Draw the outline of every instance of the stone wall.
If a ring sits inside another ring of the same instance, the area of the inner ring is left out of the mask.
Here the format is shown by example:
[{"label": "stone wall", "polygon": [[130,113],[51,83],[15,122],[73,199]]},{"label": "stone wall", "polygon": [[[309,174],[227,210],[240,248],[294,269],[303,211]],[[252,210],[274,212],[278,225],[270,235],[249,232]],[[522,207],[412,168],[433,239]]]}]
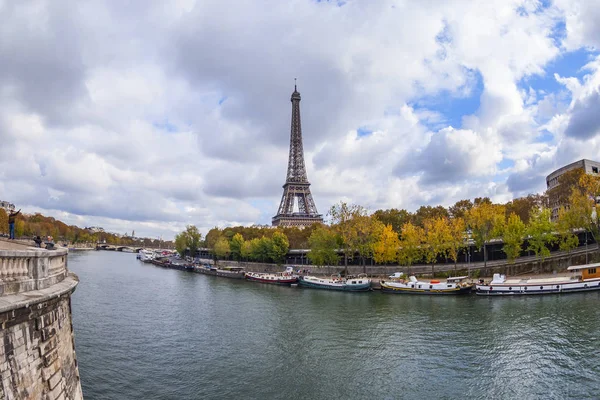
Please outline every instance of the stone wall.
[{"label": "stone wall", "polygon": [[78,400],[83,398],[76,358],[71,315],[71,295],[78,283],[78,278],[67,270],[67,250],[51,251],[30,248],[25,250],[0,250],[0,400],[19,399],[51,400],[62,399]]}]

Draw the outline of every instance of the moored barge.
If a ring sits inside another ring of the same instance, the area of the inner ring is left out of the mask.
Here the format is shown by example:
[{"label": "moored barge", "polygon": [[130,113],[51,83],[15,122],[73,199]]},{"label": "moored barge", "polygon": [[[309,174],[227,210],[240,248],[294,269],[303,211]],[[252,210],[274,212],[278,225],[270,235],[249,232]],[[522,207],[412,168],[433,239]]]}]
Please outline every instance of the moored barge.
[{"label": "moored barge", "polygon": [[571,266],[566,269],[573,272],[573,276],[552,277],[544,278],[513,278],[507,279],[505,275],[501,274],[494,274],[493,279],[488,283],[481,281],[476,286],[476,294],[488,296],[521,295],[556,294],[593,291],[600,290],[600,263],[575,266]]}]

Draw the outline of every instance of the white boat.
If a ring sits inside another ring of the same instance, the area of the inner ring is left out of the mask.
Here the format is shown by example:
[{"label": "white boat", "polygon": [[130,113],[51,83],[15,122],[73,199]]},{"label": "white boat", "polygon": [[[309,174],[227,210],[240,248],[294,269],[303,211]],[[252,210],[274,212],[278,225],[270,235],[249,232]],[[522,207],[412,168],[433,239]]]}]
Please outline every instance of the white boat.
[{"label": "white boat", "polygon": [[154,259],[155,255],[155,251],[143,249],[139,251],[138,256],[137,258],[144,262],[149,262]]},{"label": "white boat", "polygon": [[371,279],[367,278],[366,275],[360,275],[357,277],[350,277],[344,278],[332,276],[331,278],[327,278],[311,276],[301,276],[298,281],[299,285],[305,287],[320,289],[347,291],[367,291],[371,290]]},{"label": "white boat", "polygon": [[480,281],[476,286],[476,294],[481,295],[518,295],[551,294],[582,292],[600,290],[600,263],[575,266],[571,266],[566,269],[572,271],[574,275],[567,276],[540,278],[513,278],[507,279],[505,275],[501,274],[494,274],[493,279],[489,282]]},{"label": "white boat", "polygon": [[470,293],[472,289],[472,285],[465,282],[468,276],[450,277],[443,282],[439,280],[423,281],[419,281],[415,276],[410,276],[408,280],[400,279],[396,279],[402,277],[402,274],[395,274],[390,276],[391,280],[383,280],[380,282],[382,293],[410,294],[443,295],[453,295]]}]

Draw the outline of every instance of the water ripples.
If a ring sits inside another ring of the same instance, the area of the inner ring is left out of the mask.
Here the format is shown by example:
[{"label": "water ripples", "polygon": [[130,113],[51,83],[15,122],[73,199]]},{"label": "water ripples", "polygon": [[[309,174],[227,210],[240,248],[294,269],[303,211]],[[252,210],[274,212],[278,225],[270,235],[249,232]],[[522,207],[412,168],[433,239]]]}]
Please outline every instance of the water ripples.
[{"label": "water ripples", "polygon": [[592,293],[563,296],[507,298],[401,296],[376,293],[342,293],[261,285],[157,268],[139,263],[132,255],[106,252],[70,255],[70,268],[80,276],[81,282],[73,297],[73,315],[78,359],[85,399],[167,399],[244,398],[334,399],[385,398],[596,398],[600,387],[600,359],[596,354],[600,323],[600,293]]}]

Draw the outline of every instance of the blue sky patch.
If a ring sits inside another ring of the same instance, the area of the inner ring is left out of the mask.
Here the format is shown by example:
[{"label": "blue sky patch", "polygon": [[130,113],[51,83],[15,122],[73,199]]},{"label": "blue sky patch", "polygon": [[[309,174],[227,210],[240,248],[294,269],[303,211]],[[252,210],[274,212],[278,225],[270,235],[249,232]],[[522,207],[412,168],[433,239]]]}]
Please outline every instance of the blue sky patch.
[{"label": "blue sky patch", "polygon": [[178,130],[177,126],[173,124],[167,119],[163,120],[165,121],[159,122],[155,122],[154,121],[153,126],[157,128],[165,131],[170,133],[177,132]]},{"label": "blue sky patch", "polygon": [[[475,114],[479,108],[480,104],[480,98],[483,91],[483,82],[481,74],[475,70],[470,70],[473,76],[475,81],[470,88],[469,96],[461,97],[460,94],[445,90],[435,94],[425,96],[418,98],[410,104],[415,111],[422,110],[428,110],[437,112],[443,117],[441,122],[445,125],[450,125],[455,128],[462,128],[462,116]],[[435,126],[428,126],[428,121],[420,121],[430,129],[435,129],[439,124],[435,122]]]},{"label": "blue sky patch", "polygon": [[373,131],[363,126],[364,127],[359,127],[357,130],[357,135],[358,137],[362,137],[370,135]]},{"label": "blue sky patch", "polygon": [[554,74],[556,73],[563,77],[576,77],[581,80],[588,72],[582,70],[582,67],[592,60],[594,55],[598,55],[598,52],[591,52],[584,49],[580,49],[575,51],[564,53],[560,55],[554,60],[545,66],[545,74],[541,75],[538,74],[527,76],[519,81],[518,86],[526,89],[530,87],[537,91],[543,90],[547,93],[553,92],[557,92],[564,89],[563,85],[556,81]]},{"label": "blue sky patch", "polygon": [[228,98],[227,96],[224,96],[220,98],[218,102],[218,105],[222,105]]}]

